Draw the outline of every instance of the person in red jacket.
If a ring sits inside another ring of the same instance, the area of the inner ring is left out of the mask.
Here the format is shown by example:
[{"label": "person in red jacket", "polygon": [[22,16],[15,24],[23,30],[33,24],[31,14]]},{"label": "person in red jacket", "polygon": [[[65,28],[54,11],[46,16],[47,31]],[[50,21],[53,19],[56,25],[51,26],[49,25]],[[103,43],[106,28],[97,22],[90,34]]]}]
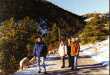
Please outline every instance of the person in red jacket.
[{"label": "person in red jacket", "polygon": [[79,54],[80,47],[79,42],[77,37],[72,37],[71,40],[71,45],[70,43],[71,49],[71,54],[70,52],[71,56],[71,70],[75,70],[77,67],[77,58]]}]

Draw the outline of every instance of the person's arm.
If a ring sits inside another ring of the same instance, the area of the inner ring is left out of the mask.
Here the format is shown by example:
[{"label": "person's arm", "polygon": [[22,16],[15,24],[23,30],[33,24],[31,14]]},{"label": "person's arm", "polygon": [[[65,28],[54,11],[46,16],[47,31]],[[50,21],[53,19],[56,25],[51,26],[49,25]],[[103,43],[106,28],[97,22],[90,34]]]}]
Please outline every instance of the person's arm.
[{"label": "person's arm", "polygon": [[42,54],[45,58],[47,54],[48,53],[48,49],[46,44],[44,42],[43,44],[43,49]]},{"label": "person's arm", "polygon": [[78,41],[77,43],[77,50],[78,54],[76,55],[79,55],[80,49],[80,45]]},{"label": "person's arm", "polygon": [[65,44],[64,48],[64,52],[66,56],[67,54],[67,46]]}]

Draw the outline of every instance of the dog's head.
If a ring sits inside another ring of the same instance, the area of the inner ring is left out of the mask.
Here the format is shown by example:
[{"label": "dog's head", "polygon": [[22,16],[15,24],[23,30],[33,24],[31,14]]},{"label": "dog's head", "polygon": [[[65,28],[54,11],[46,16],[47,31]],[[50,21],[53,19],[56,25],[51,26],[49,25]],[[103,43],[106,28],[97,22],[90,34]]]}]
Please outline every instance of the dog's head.
[{"label": "dog's head", "polygon": [[35,56],[34,55],[34,58],[33,56],[31,60],[28,61],[32,64],[36,63],[37,58]]}]

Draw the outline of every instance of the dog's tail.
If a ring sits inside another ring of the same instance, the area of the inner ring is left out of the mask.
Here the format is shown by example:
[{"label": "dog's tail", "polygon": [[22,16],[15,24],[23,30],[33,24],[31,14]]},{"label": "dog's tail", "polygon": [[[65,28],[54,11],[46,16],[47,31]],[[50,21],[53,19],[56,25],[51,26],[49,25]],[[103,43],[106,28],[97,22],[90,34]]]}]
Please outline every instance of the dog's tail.
[{"label": "dog's tail", "polygon": [[22,59],[21,60],[19,64],[19,68],[22,70],[23,70],[23,66],[25,62],[26,59],[27,61],[27,57],[25,57]]}]

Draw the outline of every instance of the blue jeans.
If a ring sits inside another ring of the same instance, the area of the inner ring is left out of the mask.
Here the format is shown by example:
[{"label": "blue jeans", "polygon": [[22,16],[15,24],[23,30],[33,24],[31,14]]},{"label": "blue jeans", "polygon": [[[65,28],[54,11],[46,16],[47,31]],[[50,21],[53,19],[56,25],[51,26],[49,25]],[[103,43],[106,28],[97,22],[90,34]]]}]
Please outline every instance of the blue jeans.
[{"label": "blue jeans", "polygon": [[72,69],[76,69],[77,67],[77,56],[71,56],[71,67]]},{"label": "blue jeans", "polygon": [[43,58],[43,65],[42,63],[45,73],[46,71],[46,67],[45,63],[46,57],[42,57],[38,57],[38,61],[37,59],[38,63],[39,71],[41,71],[41,65],[40,67],[41,59],[42,58]]}]

